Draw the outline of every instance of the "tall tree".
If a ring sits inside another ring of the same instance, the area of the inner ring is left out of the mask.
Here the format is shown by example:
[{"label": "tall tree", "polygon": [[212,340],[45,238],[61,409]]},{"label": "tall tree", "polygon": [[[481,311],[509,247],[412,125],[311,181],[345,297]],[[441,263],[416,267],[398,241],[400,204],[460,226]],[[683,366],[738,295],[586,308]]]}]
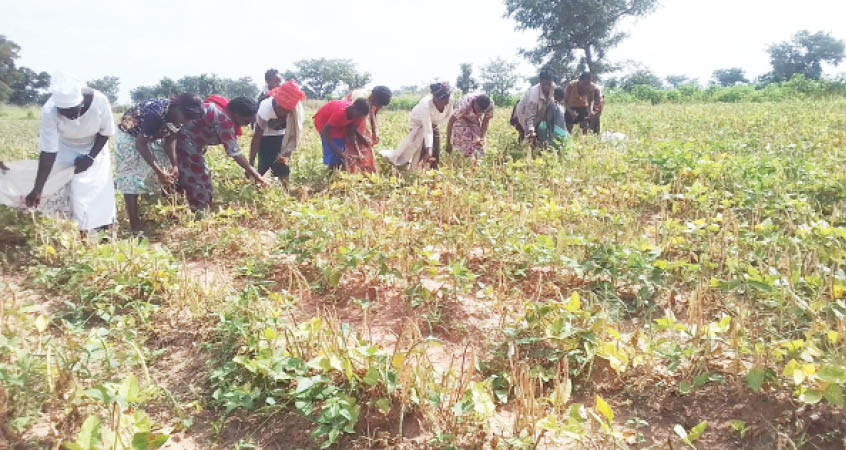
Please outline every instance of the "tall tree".
[{"label": "tall tree", "polygon": [[820,32],[812,34],[806,30],[802,30],[794,35],[790,41],[772,44],[768,47],[772,68],[772,72],[768,78],[778,82],[788,80],[795,74],[800,74],[809,79],[819,79],[822,75],[822,63],[826,62],[836,66],[843,61],[845,48],[843,40],[836,39],[828,33]]},{"label": "tall tree", "polygon": [[49,97],[48,88],[50,84],[50,75],[44,71],[37,73],[27,67],[22,66],[16,70],[17,78],[11,85],[11,91],[8,100],[10,103],[19,105],[36,104],[44,103]]},{"label": "tall tree", "polygon": [[646,15],[655,8],[657,0],[505,0],[507,11],[505,16],[515,18],[519,30],[535,30],[541,32],[537,48],[521,51],[531,62],[549,70],[560,77],[564,76],[571,78],[585,68],[596,74],[607,72],[610,68],[606,60],[607,51],[621,42],[627,36],[615,29],[622,18]]},{"label": "tall tree", "polygon": [[456,87],[464,94],[465,94],[478,88],[478,83],[472,76],[472,65],[469,63],[463,63],[459,65],[461,74],[460,74],[456,81]]},{"label": "tall tree", "polygon": [[370,73],[360,73],[357,69],[355,63],[349,59],[336,59],[318,58],[316,59],[306,59],[295,62],[295,69],[284,73],[285,79],[294,79],[298,81],[309,98],[323,99],[335,94],[342,88],[349,90],[364,86],[370,81]]},{"label": "tall tree", "polygon": [[20,76],[17,71],[15,61],[19,56],[20,46],[14,42],[7,39],[4,35],[0,35],[0,101],[7,101],[12,93],[12,89],[11,85],[17,81]]},{"label": "tall tree", "polygon": [[676,89],[682,85],[690,83],[695,81],[689,77],[685,75],[669,75],[665,77],[665,81],[673,88]]},{"label": "tall tree", "polygon": [[110,103],[114,104],[117,102],[119,93],[120,81],[118,77],[114,76],[106,76],[102,78],[89,81],[86,83],[90,88],[95,89],[103,93],[108,98]]},{"label": "tall tree", "polygon": [[746,77],[743,69],[738,67],[731,68],[714,70],[712,74],[712,82],[721,86],[732,86],[739,83],[744,84],[748,83],[749,81]]},{"label": "tall tree", "polygon": [[490,61],[488,64],[482,67],[480,76],[482,83],[483,90],[488,94],[496,98],[501,98],[507,96],[516,85],[519,78],[516,72],[517,64],[506,60],[500,57]]}]

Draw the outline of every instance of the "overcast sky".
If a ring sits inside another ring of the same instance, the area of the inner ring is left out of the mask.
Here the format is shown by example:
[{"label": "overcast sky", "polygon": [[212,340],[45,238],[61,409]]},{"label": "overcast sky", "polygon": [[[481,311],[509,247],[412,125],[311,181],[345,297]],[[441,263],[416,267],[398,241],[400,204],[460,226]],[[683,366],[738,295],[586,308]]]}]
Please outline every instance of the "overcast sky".
[{"label": "overcast sky", "polygon": [[[455,80],[460,62],[472,62],[476,68],[498,55],[520,63],[520,71],[527,76],[534,71],[518,54],[519,49],[534,45],[535,33],[515,31],[514,21],[503,17],[505,9],[502,0],[382,0],[258,1],[182,0],[89,1],[25,0],[5,4],[0,19],[0,33],[22,46],[20,64],[38,71],[66,70],[85,80],[112,74],[121,78],[121,101],[128,101],[128,91],[138,85],[155,83],[165,75],[175,79],[205,72],[235,78],[248,75],[258,82],[269,67],[285,70],[296,60],[307,58],[351,58],[372,75],[375,83],[392,86],[417,85],[436,79]],[[683,73],[706,81],[715,68],[741,66],[751,77],[770,70],[765,47],[770,43],[787,39],[799,29],[831,31],[839,39],[846,38],[846,0],[664,0],[651,16],[623,23],[622,28],[631,36],[610,54],[612,60],[638,60],[661,76]],[[828,73],[846,71],[844,64]]]}]

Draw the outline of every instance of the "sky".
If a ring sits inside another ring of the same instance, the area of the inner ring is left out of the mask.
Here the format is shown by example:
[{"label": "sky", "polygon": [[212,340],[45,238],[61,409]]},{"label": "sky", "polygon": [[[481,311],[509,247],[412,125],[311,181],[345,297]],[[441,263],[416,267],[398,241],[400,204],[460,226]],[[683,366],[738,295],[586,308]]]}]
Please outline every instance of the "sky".
[{"label": "sky", "polygon": [[[22,46],[18,63],[38,71],[66,71],[85,81],[113,74],[121,79],[120,102],[129,102],[129,91],[136,86],[154,84],[165,75],[173,79],[208,72],[231,78],[250,76],[259,83],[266,68],[289,69],[296,60],[308,58],[348,58],[357,62],[359,69],[372,73],[373,83],[391,86],[422,85],[438,79],[454,82],[461,62],[472,62],[476,70],[496,56],[516,62],[523,76],[534,74],[534,68],[519,55],[519,49],[533,47],[537,33],[517,30],[514,21],[506,17],[503,0],[323,0],[319,1],[123,0],[29,0],[5,4],[0,19],[0,33]],[[630,36],[609,54],[611,61],[638,60],[659,75],[684,74],[706,82],[714,69],[741,66],[751,77],[768,71],[767,44],[789,39],[797,30],[828,31],[840,39],[846,38],[846,0],[661,0],[657,11],[646,17],[623,21],[619,27]],[[846,72],[846,62],[837,68],[827,68],[829,73]]]}]

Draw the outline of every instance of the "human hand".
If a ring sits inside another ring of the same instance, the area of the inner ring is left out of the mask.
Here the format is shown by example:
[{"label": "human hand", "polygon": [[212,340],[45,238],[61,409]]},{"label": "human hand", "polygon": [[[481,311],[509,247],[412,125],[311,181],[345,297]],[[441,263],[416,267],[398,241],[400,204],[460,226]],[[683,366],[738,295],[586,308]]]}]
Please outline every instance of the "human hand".
[{"label": "human hand", "polygon": [[34,189],[26,196],[25,201],[26,206],[31,208],[38,207],[40,203],[41,197],[41,189]]},{"label": "human hand", "polygon": [[159,168],[156,172],[157,179],[162,186],[170,186],[176,183],[176,178],[173,173],[174,172],[169,171],[165,171]]},{"label": "human hand", "polygon": [[453,149],[453,147],[452,142],[447,142],[445,146],[445,151],[448,153],[452,153]]},{"label": "human hand", "polygon": [[378,136],[374,135],[372,138],[372,145],[375,146],[379,144],[380,140]]},{"label": "human hand", "polygon": [[87,155],[81,155],[75,158],[74,163],[75,168],[74,173],[77,174],[84,172],[93,165],[94,159]]}]

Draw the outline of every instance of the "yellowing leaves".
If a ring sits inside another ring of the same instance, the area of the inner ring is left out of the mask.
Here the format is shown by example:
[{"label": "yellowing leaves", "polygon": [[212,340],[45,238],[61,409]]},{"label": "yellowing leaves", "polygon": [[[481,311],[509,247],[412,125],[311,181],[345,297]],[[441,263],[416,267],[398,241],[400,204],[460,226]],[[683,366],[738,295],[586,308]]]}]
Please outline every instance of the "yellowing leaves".
[{"label": "yellowing leaves", "polygon": [[565,309],[572,313],[578,312],[581,308],[581,304],[580,297],[577,291],[572,293],[572,294],[565,304]]},{"label": "yellowing leaves", "polygon": [[601,396],[597,395],[595,401],[595,407],[596,411],[600,413],[607,421],[610,425],[614,418],[614,414],[611,408],[605,400]]}]

